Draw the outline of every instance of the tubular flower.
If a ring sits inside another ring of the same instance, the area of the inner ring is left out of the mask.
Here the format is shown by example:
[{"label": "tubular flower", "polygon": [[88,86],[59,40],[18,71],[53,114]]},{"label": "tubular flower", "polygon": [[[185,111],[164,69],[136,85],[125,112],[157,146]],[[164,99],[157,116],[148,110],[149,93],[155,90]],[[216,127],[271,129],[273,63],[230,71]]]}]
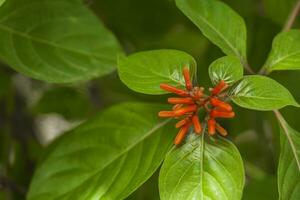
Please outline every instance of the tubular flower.
[{"label": "tubular flower", "polygon": [[199,112],[203,109],[206,113],[205,121],[206,121],[208,125],[208,135],[214,135],[217,131],[221,136],[226,136],[227,132],[221,125],[216,122],[216,118],[232,118],[236,115],[232,110],[232,106],[220,99],[224,96],[223,90],[224,92],[228,87],[225,81],[221,80],[214,88],[210,89],[210,95],[204,95],[204,88],[202,87],[193,86],[192,81],[188,67],[183,67],[183,75],[185,82],[185,89],[180,89],[170,85],[163,83],[160,86],[160,88],[168,92],[174,93],[180,97],[174,97],[168,98],[168,103],[174,105],[171,111],[161,111],[158,113],[159,117],[170,118],[175,118],[180,120],[174,126],[180,129],[175,139],[174,144],[178,145],[182,143],[188,133],[190,128],[193,128],[196,134],[201,134],[202,130],[202,125],[199,118]]}]

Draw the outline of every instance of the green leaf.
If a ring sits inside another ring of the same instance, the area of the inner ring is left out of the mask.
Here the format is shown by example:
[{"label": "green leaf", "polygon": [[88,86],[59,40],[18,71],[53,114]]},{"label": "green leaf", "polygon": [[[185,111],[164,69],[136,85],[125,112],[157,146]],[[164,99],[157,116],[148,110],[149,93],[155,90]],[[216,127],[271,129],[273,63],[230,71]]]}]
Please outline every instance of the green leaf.
[{"label": "green leaf", "polygon": [[0,58],[17,71],[23,73],[28,76],[44,81],[60,83],[67,82],[73,82],[81,80],[87,80],[107,74],[113,71],[116,67],[117,59],[116,55],[119,50],[119,46],[117,41],[110,31],[108,31],[91,11],[83,5],[81,1],[75,0],[25,0],[21,1],[17,0],[9,0],[0,8]]},{"label": "green leaf", "polygon": [[273,42],[272,49],[265,65],[268,72],[270,72],[276,70],[300,70],[300,45],[299,41],[300,39],[300,30],[289,30],[291,31],[281,33],[276,36]]},{"label": "green leaf", "polygon": [[92,110],[92,107],[87,96],[82,92],[74,88],[68,87],[58,87],[56,88],[52,88],[45,92],[39,101],[32,107],[32,111],[36,114],[58,113],[62,115],[67,119],[78,119],[86,117],[88,113]]},{"label": "green leaf", "polygon": [[170,153],[168,153],[162,167],[160,174],[159,184],[161,200],[188,200],[198,199],[200,200],[209,199],[224,200],[222,199],[235,200],[239,200],[241,199],[244,182],[244,171],[242,159],[236,147],[228,140],[221,138],[215,138],[211,137],[207,138],[203,136],[196,136],[192,133],[187,142],[182,146],[178,148],[174,148]]},{"label": "green leaf", "polygon": [[299,107],[299,105],[287,89],[273,79],[264,76],[256,75],[252,75],[250,76],[245,76],[233,89],[230,93],[231,99],[238,105],[245,108],[257,110],[264,110],[262,111],[277,109],[290,105],[294,106]]},{"label": "green leaf", "polygon": [[280,200],[296,200],[300,199],[300,133],[290,127],[285,121],[282,117],[278,119],[281,120],[281,133],[280,137],[281,143],[281,149],[278,168],[278,183]]},{"label": "green leaf", "polygon": [[161,120],[157,117],[157,113],[162,107],[155,104],[131,103],[126,103],[115,106],[108,109],[93,119],[88,121],[62,137],[51,146],[36,171],[31,184],[28,196],[28,200],[34,200],[73,199],[103,199],[107,200],[124,199],[150,177],[160,165],[167,152],[172,144],[173,133],[175,133],[175,128],[167,123],[170,120]]},{"label": "green leaf", "polygon": [[225,4],[217,0],[176,0],[177,7],[201,30],[204,35],[208,38],[216,45],[220,47],[225,54],[230,55],[234,55],[238,57],[242,60],[245,60],[246,56],[246,28],[245,24],[243,20],[238,14]]},{"label": "green leaf", "polygon": [[212,82],[215,85],[219,83],[219,81],[223,80],[228,84],[232,84],[237,81],[243,78],[243,66],[242,66],[240,61],[237,57],[229,56],[225,56],[214,61],[209,67],[209,75]]},{"label": "green leaf", "polygon": [[182,70],[184,66],[188,66],[190,70],[191,78],[196,72],[196,62],[193,57],[186,53],[181,51],[173,50],[155,50],[153,51],[147,51],[134,54],[127,57],[120,57],[119,61],[118,70],[120,78],[124,84],[134,91],[147,94],[163,94],[168,93],[160,89],[160,83],[166,83],[178,87],[184,87],[185,84],[183,75],[182,74]]}]

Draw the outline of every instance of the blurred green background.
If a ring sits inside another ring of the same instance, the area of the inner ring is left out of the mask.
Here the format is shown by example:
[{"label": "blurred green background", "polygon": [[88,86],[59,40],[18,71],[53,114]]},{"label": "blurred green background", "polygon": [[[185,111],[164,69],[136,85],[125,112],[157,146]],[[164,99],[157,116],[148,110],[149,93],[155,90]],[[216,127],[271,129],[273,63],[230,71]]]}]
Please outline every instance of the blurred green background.
[{"label": "blurred green background", "polygon": [[[164,98],[160,96],[151,96],[135,93],[121,83],[116,72],[104,77],[86,82],[65,85],[49,84],[31,79],[13,71],[4,64],[0,64],[0,200],[24,199],[32,174],[41,154],[43,148],[48,144],[58,135],[109,106],[120,102],[129,101],[164,102]],[[210,86],[207,70],[210,62],[224,55],[219,49],[208,41],[194,25],[177,9],[173,0],[86,0],[85,4],[92,10],[117,37],[127,54],[140,51],[154,49],[176,49],[188,52],[196,58],[198,65],[198,83],[206,87]],[[257,112],[235,107],[237,115],[235,119],[226,121],[225,126],[229,131],[230,137],[239,148],[245,163],[247,179],[243,200],[270,200],[277,199],[277,191],[276,174],[279,148],[278,135],[278,126],[271,112]],[[263,64],[270,49],[273,37],[281,30],[285,20],[296,0],[226,0],[225,2],[244,18],[248,29],[248,57],[251,67],[258,71]],[[300,71],[271,73],[271,76],[289,89],[296,99],[300,101],[300,91],[297,84],[300,79]],[[158,173],[155,173],[151,179],[127,199],[134,200],[154,200],[159,199],[157,182]],[[300,131],[300,123],[296,123],[299,116],[299,109],[289,108],[283,109],[283,114],[292,127]],[[295,26],[299,27],[299,18]]]}]

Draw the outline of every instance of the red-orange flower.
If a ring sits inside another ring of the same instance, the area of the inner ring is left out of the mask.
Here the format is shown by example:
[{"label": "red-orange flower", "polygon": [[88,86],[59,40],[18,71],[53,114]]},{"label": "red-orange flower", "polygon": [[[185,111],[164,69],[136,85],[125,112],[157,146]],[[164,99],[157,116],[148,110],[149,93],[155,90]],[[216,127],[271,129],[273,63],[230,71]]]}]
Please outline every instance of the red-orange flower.
[{"label": "red-orange flower", "polygon": [[227,135],[227,131],[216,122],[216,118],[231,118],[235,116],[235,114],[232,110],[231,105],[221,100],[219,95],[228,88],[228,86],[225,81],[221,80],[215,87],[211,89],[211,95],[204,95],[204,88],[202,87],[193,86],[188,67],[183,67],[183,74],[185,81],[185,89],[180,89],[170,85],[162,83],[160,86],[160,88],[166,91],[176,94],[181,97],[176,97],[168,98],[168,102],[174,105],[172,111],[160,111],[159,114],[160,117],[172,118],[181,119],[176,123],[175,127],[180,129],[174,141],[175,145],[179,145],[184,139],[188,132],[192,126],[196,134],[201,134],[202,130],[202,126],[199,117],[199,112],[203,107],[203,110],[207,112],[206,120],[208,125],[208,131],[209,135],[214,135],[217,131],[220,135],[225,136]]}]

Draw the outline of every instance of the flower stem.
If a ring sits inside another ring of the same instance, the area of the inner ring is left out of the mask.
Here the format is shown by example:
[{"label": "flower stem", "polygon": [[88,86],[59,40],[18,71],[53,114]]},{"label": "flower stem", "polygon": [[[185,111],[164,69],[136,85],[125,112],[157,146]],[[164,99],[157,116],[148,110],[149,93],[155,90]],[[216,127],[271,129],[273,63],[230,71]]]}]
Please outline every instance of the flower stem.
[{"label": "flower stem", "polygon": [[284,32],[289,31],[292,27],[295,21],[298,14],[299,14],[300,8],[300,0],[298,0],[298,1],[295,5],[288,18],[282,31]]}]

